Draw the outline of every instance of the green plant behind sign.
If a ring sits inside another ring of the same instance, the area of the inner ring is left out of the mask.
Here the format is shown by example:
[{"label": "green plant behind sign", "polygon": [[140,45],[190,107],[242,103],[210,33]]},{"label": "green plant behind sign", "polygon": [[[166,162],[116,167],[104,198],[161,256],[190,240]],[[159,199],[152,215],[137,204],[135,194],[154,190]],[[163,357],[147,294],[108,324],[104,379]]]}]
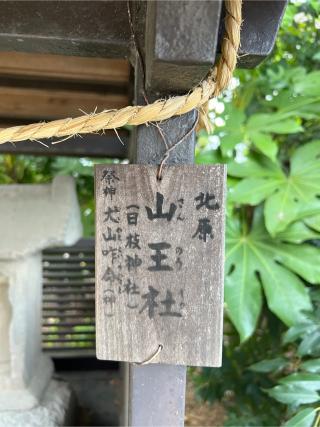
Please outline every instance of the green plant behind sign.
[{"label": "green plant behind sign", "polygon": [[[214,134],[199,133],[197,150],[197,163],[228,163],[228,201],[227,214],[225,298],[226,314],[223,367],[219,370],[210,369],[196,370],[191,373],[199,396],[205,400],[222,402],[228,415],[225,425],[279,425],[286,422],[288,426],[309,427],[319,425],[319,365],[319,316],[316,287],[320,284],[320,59],[319,51],[320,2],[312,0],[305,2],[296,0],[288,5],[274,54],[255,70],[241,70],[237,72],[236,88],[217,101],[212,102],[211,118],[215,126]],[[289,328],[283,342],[281,335]]]}]

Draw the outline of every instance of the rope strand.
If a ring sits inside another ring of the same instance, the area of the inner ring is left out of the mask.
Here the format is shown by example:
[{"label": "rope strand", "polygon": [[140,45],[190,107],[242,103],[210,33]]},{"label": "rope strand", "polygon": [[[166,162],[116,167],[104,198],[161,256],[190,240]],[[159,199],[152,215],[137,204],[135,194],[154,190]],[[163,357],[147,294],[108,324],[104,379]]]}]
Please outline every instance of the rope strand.
[{"label": "rope strand", "polygon": [[150,122],[155,122],[164,120],[187,113],[193,109],[199,109],[203,106],[205,112],[205,105],[210,98],[218,96],[228,85],[230,81],[237,62],[237,55],[240,43],[240,29],[242,20],[241,11],[241,0],[225,0],[226,13],[225,22],[225,35],[222,42],[220,59],[217,65],[203,82],[187,95],[171,97],[164,100],[158,100],[151,104],[143,106],[130,106],[117,110],[105,110],[99,113],[94,113],[77,117],[32,124],[28,125],[11,127],[0,131],[0,145],[9,142],[17,142],[25,140],[41,140],[54,137],[68,137],[110,129],[115,129],[127,125],[132,125],[136,126]]}]

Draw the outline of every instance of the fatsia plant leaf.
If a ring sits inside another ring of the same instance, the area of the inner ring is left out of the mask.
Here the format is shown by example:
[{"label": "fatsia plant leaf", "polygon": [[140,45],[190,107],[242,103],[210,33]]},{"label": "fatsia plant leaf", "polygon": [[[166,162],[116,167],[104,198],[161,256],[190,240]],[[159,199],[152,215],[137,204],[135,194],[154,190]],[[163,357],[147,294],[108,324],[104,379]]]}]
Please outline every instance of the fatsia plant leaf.
[{"label": "fatsia plant leaf", "polygon": [[245,340],[254,332],[262,307],[262,289],[265,295],[270,310],[289,326],[293,325],[304,320],[305,316],[304,312],[312,309],[309,293],[300,277],[305,279],[312,283],[320,282],[320,269],[316,260],[319,256],[318,249],[305,244],[296,245],[272,239],[266,231],[263,220],[262,211],[258,207],[255,211],[252,229],[247,232],[241,230],[240,222],[233,220],[227,221],[225,298],[227,310],[230,317],[240,335],[241,342]]},{"label": "fatsia plant leaf", "polygon": [[320,71],[315,71],[308,74],[302,78],[301,79],[297,79],[293,88],[295,92],[306,96],[315,96],[320,95]]},{"label": "fatsia plant leaf", "polygon": [[283,231],[292,223],[297,220],[313,216],[313,229],[318,230],[318,217],[320,210],[320,141],[315,141],[304,145],[296,150],[291,159],[290,172],[287,176],[281,169],[279,164],[273,164],[258,156],[247,162],[237,165],[233,162],[229,168],[229,175],[244,178],[232,188],[229,198],[232,202],[256,205],[265,200],[264,212],[266,227],[270,234],[274,236]]},{"label": "fatsia plant leaf", "polygon": [[301,132],[303,129],[294,119],[288,118],[284,115],[280,113],[274,113],[272,114],[257,114],[253,115],[248,119],[247,126],[247,131],[252,132],[266,132],[282,134],[288,134],[292,133]]},{"label": "fatsia plant leaf", "polygon": [[317,214],[304,219],[305,224],[309,227],[316,231],[320,232],[320,214]]},{"label": "fatsia plant leaf", "polygon": [[[221,115],[226,125],[221,127],[221,150],[224,156],[230,157],[230,152],[241,142],[245,143],[249,149],[253,147],[260,152],[275,162],[278,149],[278,139],[275,135],[286,135],[298,133],[304,131],[303,120],[315,120],[319,117],[320,107],[319,71],[308,73],[301,67],[294,67],[289,71],[282,70],[278,73],[269,72],[263,79],[240,86],[237,90],[234,103],[225,102],[225,110]],[[257,102],[253,102],[252,98],[259,92],[263,95]],[[270,80],[274,91],[270,92]]]},{"label": "fatsia plant leaf", "polygon": [[[295,243],[301,243],[307,240],[316,239],[320,239],[320,226],[317,232],[311,225],[309,226],[308,218],[304,221],[297,221],[291,224],[282,232],[278,233],[277,237],[281,240],[286,242]],[[320,214],[319,216],[319,222],[320,220]]]},{"label": "fatsia plant leaf", "polygon": [[242,236],[239,229],[239,225],[232,221],[227,221],[227,228],[226,251],[226,271],[227,273],[225,281],[225,299],[228,313],[231,319],[239,333],[242,342],[252,335],[256,327],[257,321],[262,308],[262,295],[260,283],[250,261],[254,257],[249,247],[246,242],[241,240]]},{"label": "fatsia plant leaf", "polygon": [[271,135],[258,132],[252,132],[250,135],[251,138],[253,143],[260,151],[262,153],[268,157],[272,160],[275,161],[278,150],[278,146],[271,136]]},{"label": "fatsia plant leaf", "polygon": [[233,161],[228,163],[228,174],[235,177],[240,178],[246,178],[250,177],[257,178],[266,178],[282,179],[284,175],[278,163],[273,162],[265,156],[253,154],[244,162],[240,163]]}]

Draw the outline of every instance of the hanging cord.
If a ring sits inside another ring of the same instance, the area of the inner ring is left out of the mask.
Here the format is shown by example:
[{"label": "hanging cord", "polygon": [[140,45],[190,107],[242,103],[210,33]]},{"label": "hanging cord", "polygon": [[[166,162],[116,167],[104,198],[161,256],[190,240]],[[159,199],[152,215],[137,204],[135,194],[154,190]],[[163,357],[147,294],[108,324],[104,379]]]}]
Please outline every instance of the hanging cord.
[{"label": "hanging cord", "polygon": [[225,20],[225,33],[221,47],[221,55],[217,66],[209,73],[208,77],[191,92],[183,96],[171,97],[165,100],[158,100],[150,104],[142,106],[130,106],[117,110],[105,110],[99,113],[94,113],[74,118],[69,118],[58,120],[8,128],[0,131],[0,144],[8,142],[16,142],[26,140],[41,140],[56,137],[64,137],[68,138],[77,135],[102,131],[108,129],[115,129],[127,125],[138,125],[160,121],[189,112],[193,109],[206,110],[206,105],[210,98],[218,96],[227,86],[230,81],[237,62],[237,55],[240,43],[240,29],[242,20],[241,9],[241,0],[225,0],[226,15]]},{"label": "hanging cord", "polygon": [[183,137],[181,138],[166,150],[166,151],[158,168],[156,178],[157,176],[157,180],[161,180],[162,179],[163,169],[165,164],[169,157],[171,152],[175,150],[179,145],[189,137],[196,128],[198,123],[199,117],[199,112],[197,112],[197,115],[193,125]]}]

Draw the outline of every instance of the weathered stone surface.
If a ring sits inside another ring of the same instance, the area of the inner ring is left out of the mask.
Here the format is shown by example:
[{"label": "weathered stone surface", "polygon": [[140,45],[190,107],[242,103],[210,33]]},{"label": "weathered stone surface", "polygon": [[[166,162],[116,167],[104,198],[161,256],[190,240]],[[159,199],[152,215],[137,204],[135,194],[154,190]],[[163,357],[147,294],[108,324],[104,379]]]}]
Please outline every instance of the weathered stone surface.
[{"label": "weathered stone surface", "polygon": [[72,393],[69,387],[65,382],[52,380],[43,397],[39,405],[32,409],[24,411],[6,411],[0,412],[0,427],[53,427],[66,425],[70,425],[70,413],[72,410]]},{"label": "weathered stone surface", "polygon": [[[53,368],[51,360],[41,353],[41,312],[42,290],[42,273],[41,250],[48,246],[73,244],[81,237],[82,231],[79,208],[73,179],[69,177],[57,177],[52,184],[40,185],[0,185],[0,341],[0,411],[17,410],[27,410],[37,406],[51,379]],[[2,412],[0,412],[0,420],[2,420]]]},{"label": "weathered stone surface", "polygon": [[0,185],[0,259],[13,259],[39,251],[46,247],[57,245],[72,245],[80,236],[82,231],[79,210],[74,181],[71,177],[59,176],[53,180],[52,184],[40,185],[31,184],[7,185]]}]

